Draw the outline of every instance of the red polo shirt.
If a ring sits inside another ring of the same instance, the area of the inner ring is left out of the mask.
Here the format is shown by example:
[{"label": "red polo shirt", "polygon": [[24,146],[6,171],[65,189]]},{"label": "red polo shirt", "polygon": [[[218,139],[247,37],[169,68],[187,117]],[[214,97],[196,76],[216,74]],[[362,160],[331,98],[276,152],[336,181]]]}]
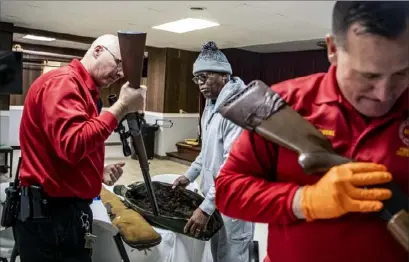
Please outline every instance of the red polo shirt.
[{"label": "red polo shirt", "polygon": [[22,159],[20,179],[22,185],[41,185],[50,197],[77,197],[85,199],[91,199],[98,195],[101,189],[102,178],[104,163],[104,142],[117,126],[117,120],[109,111],[98,115],[96,103],[99,93],[94,82],[80,61],[74,59],[68,66],[59,68],[42,75],[33,82],[26,96],[20,127],[20,142]]},{"label": "red polo shirt", "polygon": [[[265,261],[278,262],[400,262],[407,261],[407,253],[394,239],[387,230],[385,221],[381,220],[378,214],[366,214],[360,213],[348,214],[338,219],[320,220],[311,223],[296,219],[292,211],[292,200],[295,192],[299,186],[317,182],[320,176],[305,175],[298,163],[296,154],[282,147],[275,150],[273,144],[254,133],[244,131],[232,147],[228,158],[216,180],[216,203],[218,208],[228,216],[245,220],[269,224],[268,243],[268,255]],[[367,121],[343,98],[336,83],[335,68],[331,67],[327,74],[322,73],[283,82],[271,87],[277,92],[297,111],[330,139],[335,150],[340,154],[357,160],[385,164],[393,176],[393,180],[400,185],[404,192],[408,193],[408,139],[409,135],[408,108],[408,92],[404,93],[388,115]],[[272,180],[272,170],[277,170],[276,177]]]}]

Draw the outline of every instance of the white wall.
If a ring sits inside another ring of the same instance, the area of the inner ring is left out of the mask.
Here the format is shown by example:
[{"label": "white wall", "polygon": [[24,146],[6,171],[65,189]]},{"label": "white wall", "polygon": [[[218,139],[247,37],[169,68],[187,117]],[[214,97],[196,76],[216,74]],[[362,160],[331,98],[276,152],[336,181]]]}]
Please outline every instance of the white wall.
[{"label": "white wall", "polygon": [[[182,141],[187,138],[196,138],[198,121],[199,114],[189,114],[167,113],[146,112],[145,116],[147,123],[154,124],[157,119],[171,120],[173,123],[173,127],[171,128],[160,127],[156,133],[155,150],[155,154],[162,156],[166,156],[166,152],[176,151],[175,143]],[[19,129],[23,107],[24,106],[10,106],[10,111],[0,111],[0,144],[7,144],[10,146],[19,146]],[[107,140],[108,143],[120,143],[119,135],[117,133],[113,133]],[[157,123],[161,126],[162,122],[165,126],[169,126],[169,123],[161,121]],[[124,123],[127,129],[126,121]]]},{"label": "white wall", "polygon": [[8,143],[9,133],[9,111],[0,111],[0,144],[6,144]]}]

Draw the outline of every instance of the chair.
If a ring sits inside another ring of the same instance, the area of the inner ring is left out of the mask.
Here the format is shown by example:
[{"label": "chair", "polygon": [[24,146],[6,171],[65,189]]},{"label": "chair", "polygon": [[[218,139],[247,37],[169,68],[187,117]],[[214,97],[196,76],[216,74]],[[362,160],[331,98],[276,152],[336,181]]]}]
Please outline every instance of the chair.
[{"label": "chair", "polygon": [[[5,164],[4,169],[5,167],[5,171],[7,174],[7,169],[10,169],[10,179],[12,176],[13,156],[14,149],[12,147],[5,145],[0,145],[0,154],[5,154]],[[7,162],[9,162],[9,165],[7,165]],[[10,154],[10,158],[9,160],[9,156]],[[0,172],[2,171],[0,168]],[[1,169],[1,165],[0,167]]]},{"label": "chair", "polygon": [[[94,233],[101,232],[102,231],[112,237],[116,246],[120,256],[123,262],[130,262],[130,260],[126,250],[121,236],[117,227],[112,224],[106,209],[101,200],[94,199],[93,203],[91,205],[91,209],[93,213],[93,229]],[[93,256],[93,261],[96,260]]]}]

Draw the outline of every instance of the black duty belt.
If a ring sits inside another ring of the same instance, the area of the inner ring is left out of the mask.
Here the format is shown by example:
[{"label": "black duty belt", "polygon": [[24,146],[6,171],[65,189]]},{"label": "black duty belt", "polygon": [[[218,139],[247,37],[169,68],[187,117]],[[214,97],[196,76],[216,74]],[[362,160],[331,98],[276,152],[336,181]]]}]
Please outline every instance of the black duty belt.
[{"label": "black duty belt", "polygon": [[18,218],[22,221],[29,219],[43,219],[48,217],[50,212],[54,209],[72,205],[90,205],[93,200],[91,199],[83,199],[75,197],[51,197],[46,194],[45,193],[42,187],[34,185],[35,186],[27,186],[21,187],[21,195],[20,210]]}]

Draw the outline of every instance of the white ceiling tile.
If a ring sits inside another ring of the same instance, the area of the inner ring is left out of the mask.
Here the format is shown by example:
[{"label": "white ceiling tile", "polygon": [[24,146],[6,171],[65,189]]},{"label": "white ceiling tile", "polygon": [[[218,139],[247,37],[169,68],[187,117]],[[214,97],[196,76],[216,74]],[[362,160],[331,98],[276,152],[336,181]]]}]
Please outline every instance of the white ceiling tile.
[{"label": "white ceiling tile", "polygon": [[[334,1],[8,1],[0,0],[1,4],[0,15],[2,21],[11,22],[18,26],[93,37],[106,33],[114,33],[120,30],[132,30],[148,33],[147,44],[151,46],[182,48],[190,50],[199,50],[202,43],[208,40],[216,40],[222,48],[282,42],[321,38],[329,31],[331,14]],[[153,26],[187,17],[204,18],[219,22],[222,26],[181,34],[176,34],[152,29]],[[194,12],[189,9],[194,6],[207,8],[201,12]]]}]

